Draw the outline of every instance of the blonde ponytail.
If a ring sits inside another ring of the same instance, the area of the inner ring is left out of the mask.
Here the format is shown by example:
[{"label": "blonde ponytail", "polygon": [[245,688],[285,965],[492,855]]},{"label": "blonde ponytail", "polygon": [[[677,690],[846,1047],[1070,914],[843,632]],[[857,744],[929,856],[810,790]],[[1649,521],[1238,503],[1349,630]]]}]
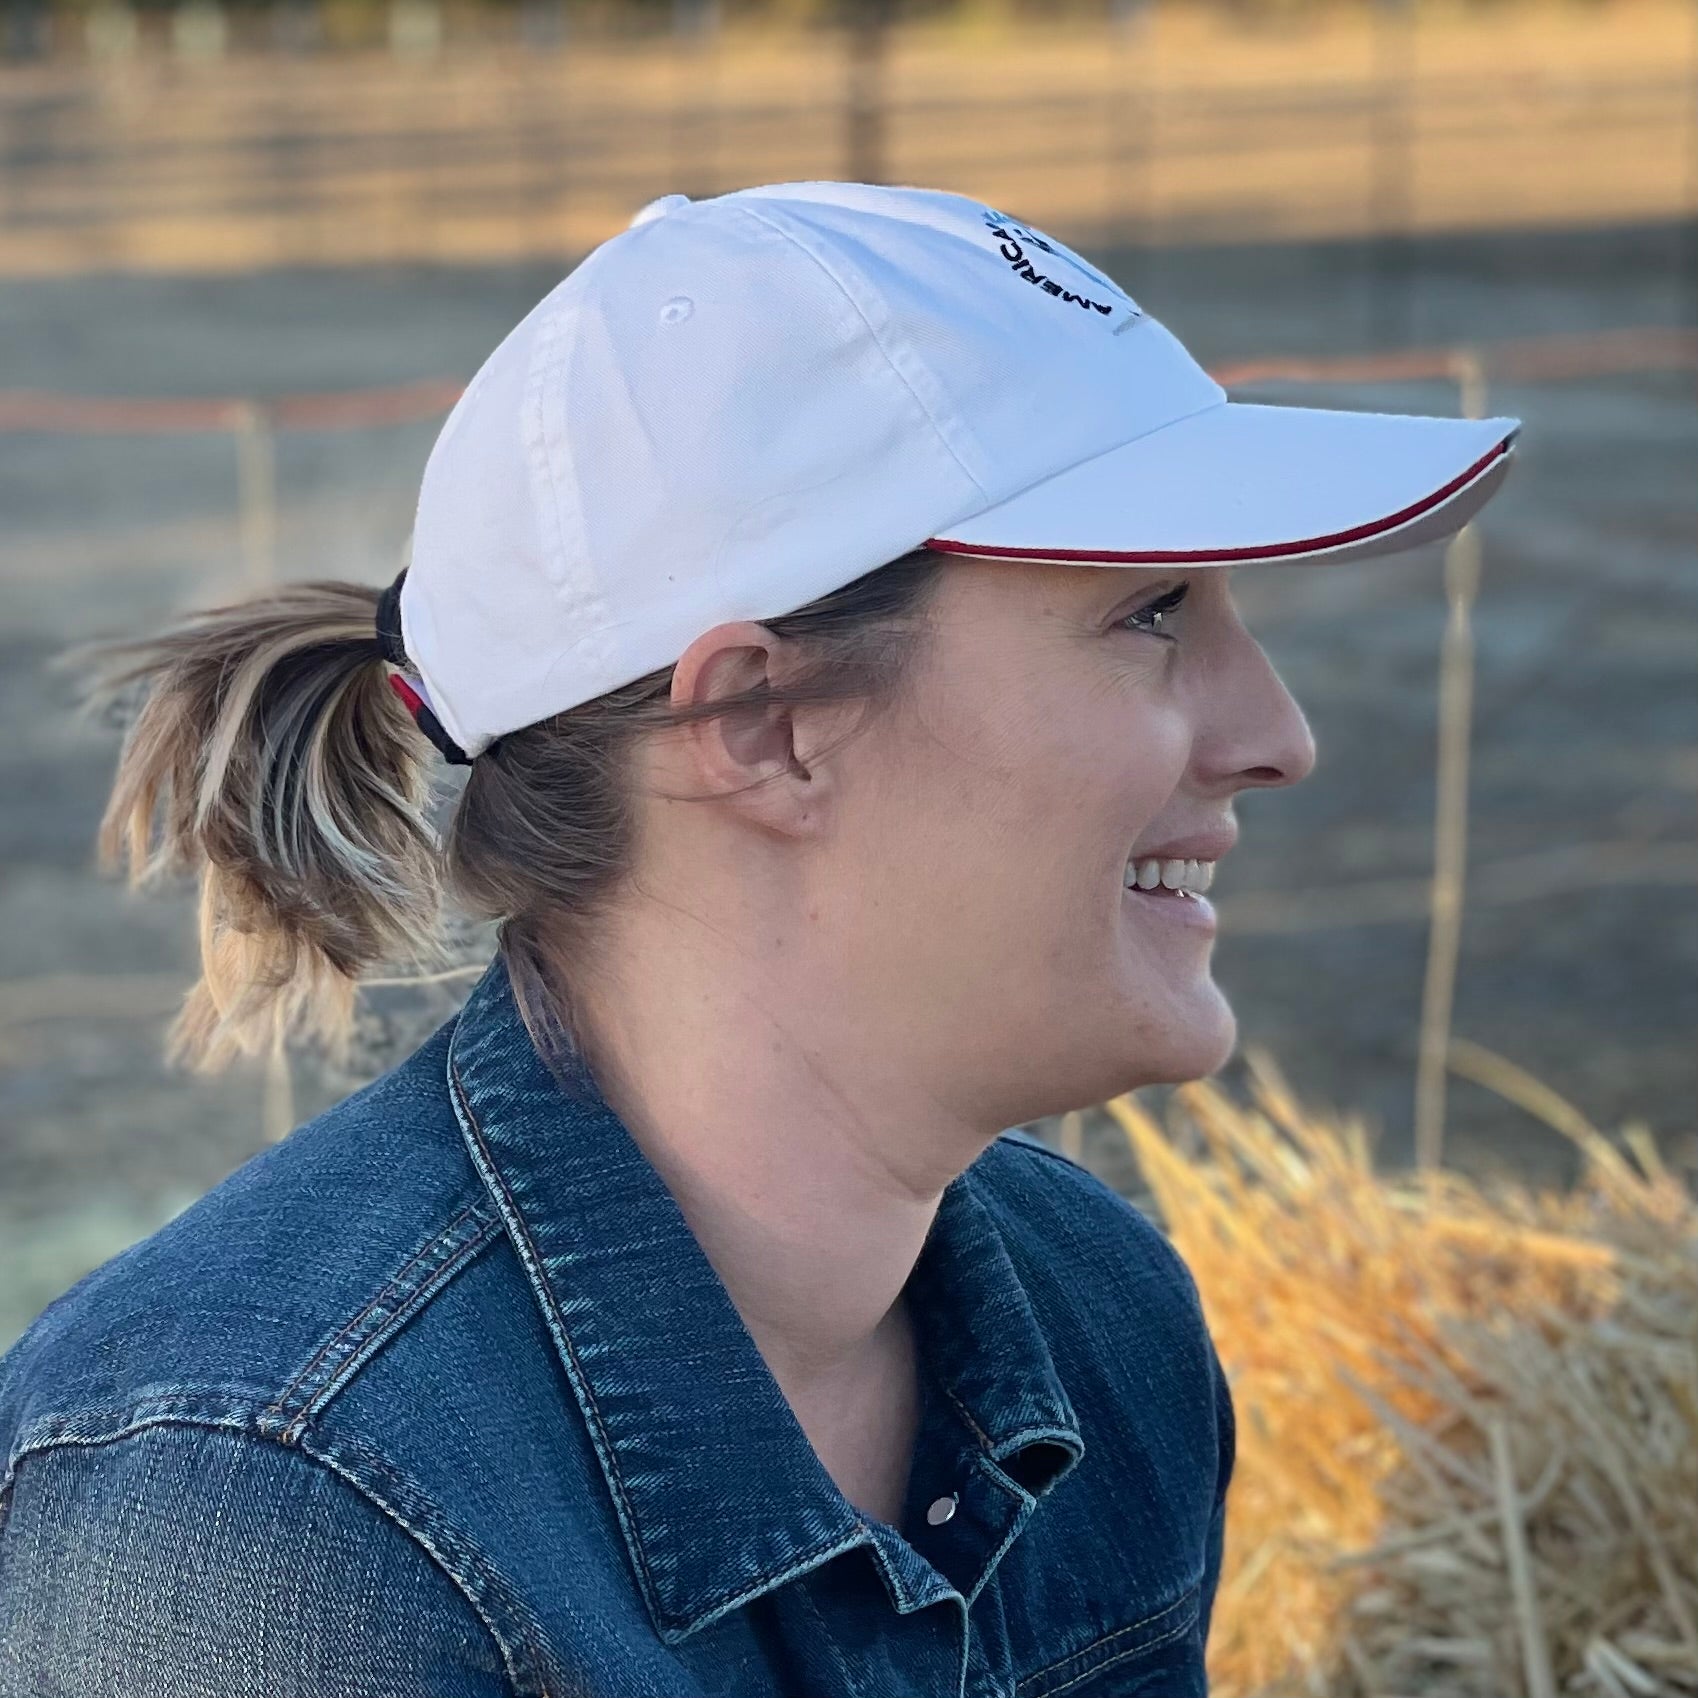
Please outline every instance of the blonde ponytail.
[{"label": "blonde ponytail", "polygon": [[258,1054],[291,1037],[316,1037],[345,1066],[358,979],[381,960],[442,965],[440,852],[426,814],[436,756],[389,685],[374,620],[380,591],[351,582],[322,580],[294,583],[246,600],[197,610],[147,638],[84,642],[56,656],[54,668],[87,672],[82,712],[104,714],[136,685],[141,704],[128,726],[97,840],[101,870],[112,871],[128,855],[129,888],[143,888],[172,873],[198,872],[201,973],[167,1035],[166,1059],[201,1074],[221,1071],[237,1054]]}]

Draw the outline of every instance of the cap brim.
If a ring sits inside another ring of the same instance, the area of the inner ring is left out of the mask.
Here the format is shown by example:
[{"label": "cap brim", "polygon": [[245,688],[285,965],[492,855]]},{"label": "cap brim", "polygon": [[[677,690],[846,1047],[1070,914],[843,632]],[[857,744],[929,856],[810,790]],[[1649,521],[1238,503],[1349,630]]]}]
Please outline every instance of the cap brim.
[{"label": "cap brim", "polygon": [[1493,495],[1507,474],[1521,423],[1513,418],[1471,420],[1223,402],[1081,462],[928,539],[925,545],[944,552],[1044,562],[1110,565],[1328,562],[1397,552],[1452,535]]}]

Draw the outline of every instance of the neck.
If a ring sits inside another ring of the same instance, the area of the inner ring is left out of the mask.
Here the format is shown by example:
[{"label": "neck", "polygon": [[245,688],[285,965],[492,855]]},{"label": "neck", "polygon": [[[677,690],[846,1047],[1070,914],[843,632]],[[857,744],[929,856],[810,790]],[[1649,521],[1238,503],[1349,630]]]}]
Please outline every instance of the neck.
[{"label": "neck", "polygon": [[825,1016],[802,987],[773,978],[760,993],[731,983],[718,969],[691,972],[674,935],[667,970],[643,981],[661,993],[638,999],[609,997],[609,979],[591,974],[598,994],[579,1000],[586,1056],[599,1088],[665,1182],[782,1388],[817,1402],[838,1387],[854,1384],[885,1359],[904,1319],[895,1306],[925,1242],[944,1188],[995,1138],[996,1132],[939,1117],[937,1093],[907,1089],[875,1032],[866,1051],[855,1046],[860,1023]]}]

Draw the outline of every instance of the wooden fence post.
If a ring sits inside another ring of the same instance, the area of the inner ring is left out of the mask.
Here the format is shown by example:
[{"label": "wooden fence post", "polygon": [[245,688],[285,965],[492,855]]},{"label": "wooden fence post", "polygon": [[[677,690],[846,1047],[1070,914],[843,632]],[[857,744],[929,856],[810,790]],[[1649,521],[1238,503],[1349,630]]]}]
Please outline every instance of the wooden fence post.
[{"label": "wooden fence post", "polygon": [[[1454,537],[1445,554],[1445,583],[1449,614],[1441,650],[1434,870],[1431,889],[1429,943],[1423,996],[1415,1102],[1415,1157],[1418,1171],[1434,1171],[1441,1162],[1445,1123],[1446,1075],[1466,874],[1468,781],[1473,689],[1473,643],[1470,618],[1480,576],[1481,555],[1477,530],[1469,523]],[[1453,363],[1464,417],[1483,418],[1486,400],[1485,376],[1477,350],[1460,348]]]}]

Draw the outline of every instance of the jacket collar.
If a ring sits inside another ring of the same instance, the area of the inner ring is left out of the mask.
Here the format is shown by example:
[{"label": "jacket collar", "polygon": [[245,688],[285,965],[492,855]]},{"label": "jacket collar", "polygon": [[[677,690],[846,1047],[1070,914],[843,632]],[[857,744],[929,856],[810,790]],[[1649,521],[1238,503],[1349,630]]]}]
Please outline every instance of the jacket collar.
[{"label": "jacket collar", "polygon": [[[826,1472],[666,1184],[576,1058],[567,1062],[564,1086],[538,1056],[517,1008],[504,957],[498,952],[457,1017],[446,1058],[449,1093],[472,1159],[499,1209],[592,1437],[638,1582],[660,1637],[672,1643],[737,1606],[875,1536]],[[970,1417],[987,1467],[1007,1471],[1010,1495],[1040,1499],[1084,1454],[1078,1421],[983,1191],[987,1152],[947,1187],[907,1290],[918,1347],[942,1384]],[[929,1601],[911,1584],[904,1609]],[[901,1591],[904,1577],[887,1571],[886,1583]]]}]

